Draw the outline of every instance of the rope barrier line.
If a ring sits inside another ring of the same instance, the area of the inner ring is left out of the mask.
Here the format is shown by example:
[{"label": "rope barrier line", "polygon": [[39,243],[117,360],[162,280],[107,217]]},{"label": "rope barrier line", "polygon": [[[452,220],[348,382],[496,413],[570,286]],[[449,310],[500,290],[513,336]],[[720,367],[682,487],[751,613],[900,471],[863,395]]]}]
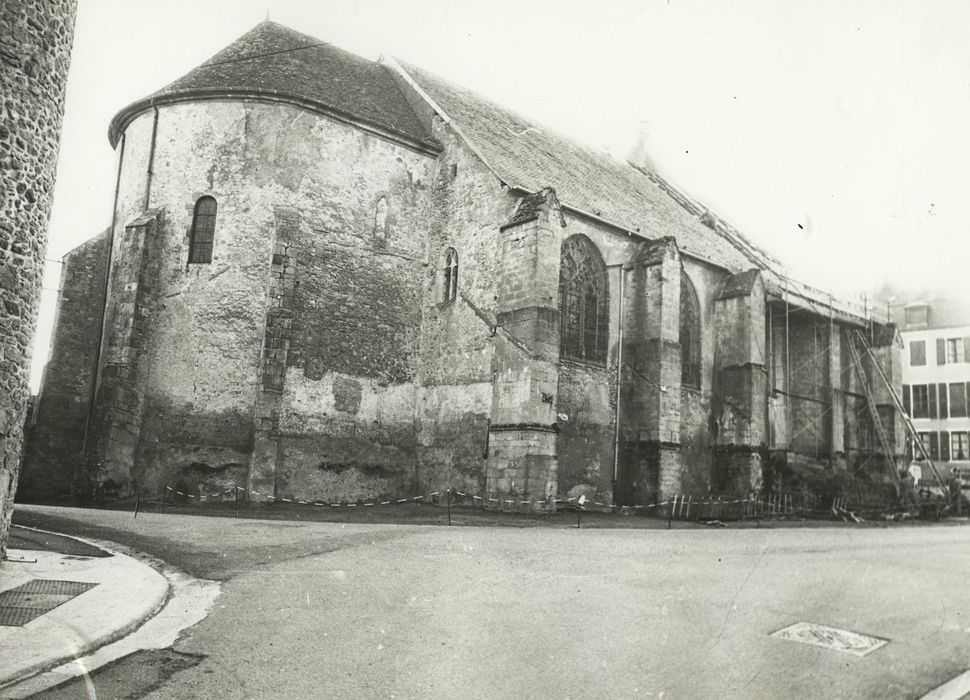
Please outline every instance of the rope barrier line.
[{"label": "rope barrier line", "polygon": [[[690,520],[693,511],[694,519],[701,519],[700,513],[703,508],[708,508],[708,519],[714,516],[710,511],[716,507],[722,516],[724,507],[744,506],[737,514],[742,519],[746,517],[760,519],[765,517],[795,515],[801,512],[822,512],[827,509],[797,508],[790,494],[774,494],[751,498],[722,499],[714,497],[675,496],[671,499],[648,504],[621,505],[595,501],[586,502],[582,497],[572,497],[564,499],[554,499],[550,502],[559,505],[574,505],[581,511],[589,511],[592,507],[618,512],[668,509],[667,519]],[[210,494],[193,494],[166,486],[165,489],[175,495],[204,502],[238,494],[246,494],[275,502],[333,508],[382,506],[429,500],[441,495],[441,490],[425,495],[383,500],[371,500],[361,503],[314,501],[277,497],[241,487],[228,488],[222,491]],[[462,498],[471,498],[473,502],[496,503],[511,507],[543,503],[542,499],[507,499],[480,496],[453,489],[449,493]],[[837,512],[847,512],[849,497],[841,496],[833,500],[832,509]]]},{"label": "rope barrier line", "polygon": [[[622,513],[653,510],[654,515],[668,519],[668,528],[671,521],[697,521],[709,524],[718,523],[725,515],[725,508],[729,509],[728,518],[763,520],[778,517],[830,513],[845,520],[859,523],[866,522],[850,510],[850,502],[855,503],[857,510],[875,507],[875,499],[855,494],[837,496],[832,499],[830,508],[823,507],[821,499],[813,498],[810,504],[803,501],[800,507],[796,506],[793,494],[779,493],[743,498],[722,498],[710,496],[675,495],[670,499],[648,504],[622,505],[593,501],[586,502],[585,497],[572,497],[564,499],[508,499],[475,495],[449,488],[448,506],[450,511],[453,496],[472,499],[472,503],[499,503],[511,508],[534,505],[546,502],[563,506],[573,506],[578,514],[591,512]],[[203,502],[221,498],[225,504],[227,496],[234,496],[238,516],[239,494],[246,494],[274,502],[333,508],[382,506],[424,501],[435,503],[442,492],[436,491],[426,495],[383,500],[371,500],[361,503],[314,501],[277,497],[237,486],[210,494],[193,494],[166,486],[164,490],[178,496]],[[878,505],[881,510],[892,509],[892,501],[886,501]],[[167,504],[163,491],[162,512]]]}]

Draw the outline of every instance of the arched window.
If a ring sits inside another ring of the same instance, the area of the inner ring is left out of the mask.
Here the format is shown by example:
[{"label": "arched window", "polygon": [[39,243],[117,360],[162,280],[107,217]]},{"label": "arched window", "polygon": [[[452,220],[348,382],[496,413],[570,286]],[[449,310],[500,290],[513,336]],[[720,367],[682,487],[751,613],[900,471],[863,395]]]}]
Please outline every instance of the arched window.
[{"label": "arched window", "polygon": [[203,196],[197,200],[195,205],[192,226],[190,234],[190,245],[188,263],[211,263],[217,206],[215,198],[208,196]]},{"label": "arched window", "polygon": [[377,203],[375,212],[374,229],[373,234],[375,237],[387,239],[389,237],[388,233],[387,224],[388,204],[385,197],[381,197]]},{"label": "arched window", "polygon": [[601,364],[605,364],[607,357],[608,331],[608,287],[605,264],[597,249],[587,237],[578,235],[566,240],[562,247],[559,288],[561,321],[561,345],[560,354],[562,358]]},{"label": "arched window", "polygon": [[450,302],[455,300],[457,296],[458,276],[458,258],[456,250],[450,247],[446,251],[443,271],[442,302]]},{"label": "arched window", "polygon": [[701,335],[699,302],[693,285],[687,276],[682,273],[681,278],[680,303],[680,319],[679,340],[681,347],[682,386],[697,389],[701,388]]}]

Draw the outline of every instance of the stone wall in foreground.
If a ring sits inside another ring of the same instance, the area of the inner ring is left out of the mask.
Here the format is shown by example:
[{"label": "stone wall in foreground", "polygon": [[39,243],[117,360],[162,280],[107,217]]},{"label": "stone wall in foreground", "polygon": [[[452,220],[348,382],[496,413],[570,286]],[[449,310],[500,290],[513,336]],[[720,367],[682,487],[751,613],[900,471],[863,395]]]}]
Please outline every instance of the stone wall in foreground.
[{"label": "stone wall in foreground", "polygon": [[0,198],[0,562],[5,552],[23,448],[23,430],[29,395],[28,381],[30,358],[40,292],[59,141],[76,6],[75,0],[3,0],[0,4]]}]

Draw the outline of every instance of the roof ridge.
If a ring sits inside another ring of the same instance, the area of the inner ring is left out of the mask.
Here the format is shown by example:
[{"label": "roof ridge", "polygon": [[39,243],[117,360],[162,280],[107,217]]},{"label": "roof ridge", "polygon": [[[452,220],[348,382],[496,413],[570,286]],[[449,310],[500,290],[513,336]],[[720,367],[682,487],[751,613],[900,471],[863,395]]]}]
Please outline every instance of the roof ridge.
[{"label": "roof ridge", "polygon": [[699,200],[682,190],[657,171],[649,169],[627,160],[627,164],[648,178],[691,214],[697,216],[701,222],[716,233],[720,234],[754,262],[768,269],[775,267],[784,268],[784,264],[752,241],[727,219]]},{"label": "roof ridge", "polygon": [[[653,209],[647,195],[648,190],[658,190],[669,201],[678,206],[708,228],[741,256],[756,266],[764,268],[785,267],[777,259],[763,251],[724,219],[718,217],[720,225],[712,225],[703,219],[708,209],[672,185],[658,173],[646,173],[630,162],[618,158],[608,151],[549,126],[532,117],[504,106],[488,96],[441,77],[415,64],[395,59],[401,69],[417,76],[411,78],[419,92],[436,107],[439,114],[445,111],[421,84],[421,79],[442,85],[449,90],[481,102],[508,116],[521,127],[519,131],[512,131],[506,124],[501,125],[512,137],[519,138],[534,130],[554,142],[558,142],[587,158],[594,159],[605,169],[625,172],[631,186],[640,193],[638,206],[643,214]],[[589,211],[579,206],[566,194],[560,194],[563,206],[582,214],[591,215],[619,228],[644,237],[648,237],[634,221],[624,221],[596,210]],[[454,115],[449,115],[449,122],[484,163],[504,183],[511,184],[513,179],[510,174],[492,164],[472,138],[464,134]],[[518,183],[512,186],[523,191],[531,191],[535,189]],[[545,151],[550,158],[561,160],[556,154]]]},{"label": "roof ridge", "polygon": [[452,88],[468,94],[497,107],[507,114],[515,117],[526,124],[529,128],[517,134],[513,133],[514,136],[521,136],[533,129],[555,136],[595,155],[621,165],[627,162],[616,157],[607,150],[571,135],[520,111],[505,106],[496,99],[478,91],[466,87],[447,78],[442,77],[422,67],[404,60],[391,57],[404,68],[415,69],[428,75]]}]

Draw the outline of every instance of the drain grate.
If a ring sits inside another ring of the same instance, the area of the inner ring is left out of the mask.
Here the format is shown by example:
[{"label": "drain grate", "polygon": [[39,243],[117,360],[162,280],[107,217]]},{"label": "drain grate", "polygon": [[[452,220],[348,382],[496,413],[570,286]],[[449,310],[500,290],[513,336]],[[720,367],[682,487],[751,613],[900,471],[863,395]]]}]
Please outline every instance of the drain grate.
[{"label": "drain grate", "polygon": [[878,638],[851,631],[834,628],[814,623],[800,622],[775,632],[770,635],[778,638],[825,648],[858,656],[864,656],[878,649],[887,644],[888,640]]},{"label": "drain grate", "polygon": [[21,626],[94,587],[99,584],[73,581],[34,579],[15,588],[0,592],[0,626]]}]

